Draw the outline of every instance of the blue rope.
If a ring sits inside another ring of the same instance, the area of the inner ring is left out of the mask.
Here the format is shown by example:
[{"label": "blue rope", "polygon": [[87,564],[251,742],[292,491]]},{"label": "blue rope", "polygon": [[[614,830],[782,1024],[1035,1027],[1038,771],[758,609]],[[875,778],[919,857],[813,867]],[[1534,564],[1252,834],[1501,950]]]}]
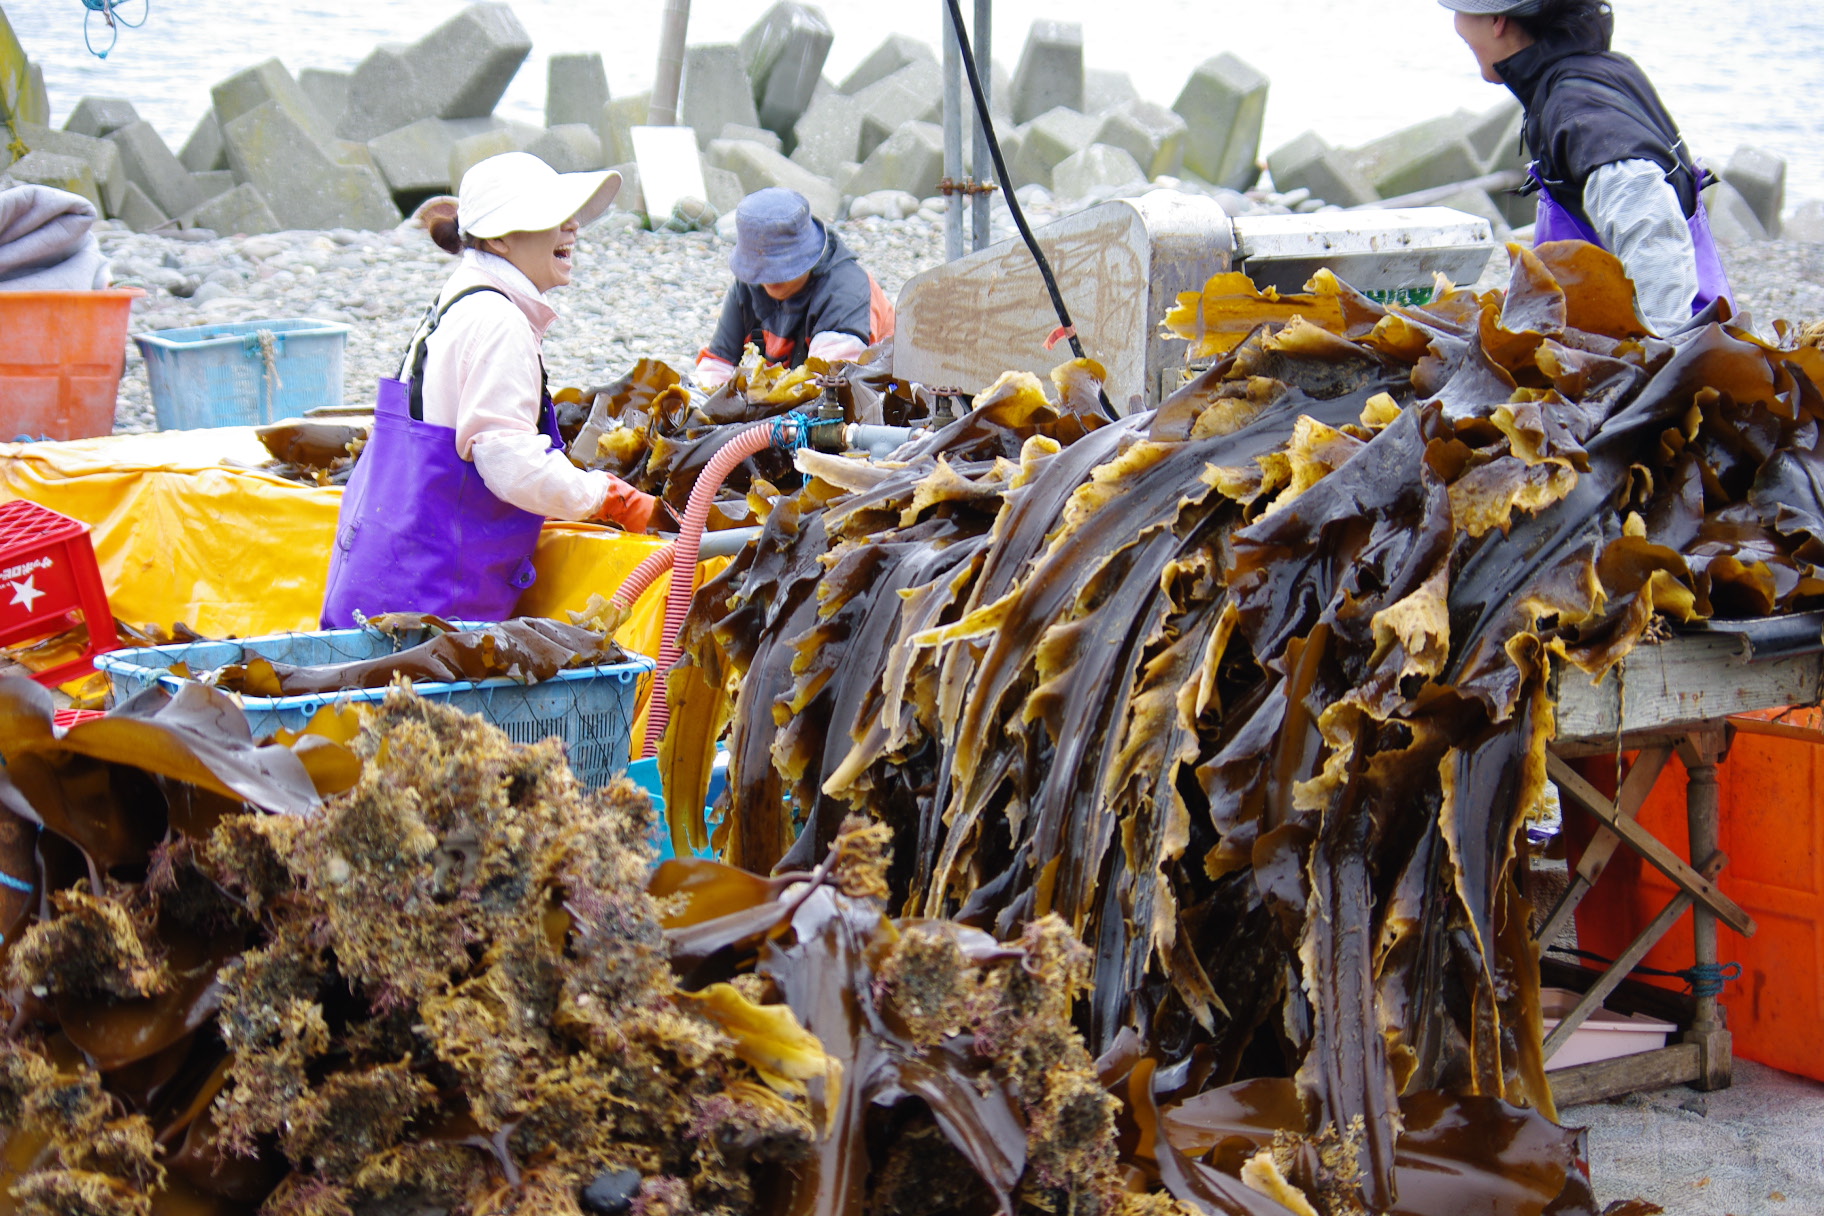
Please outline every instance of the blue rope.
[{"label": "blue rope", "polygon": [[[809,429],[811,419],[801,411],[793,410],[773,418],[772,440],[775,447],[788,452],[803,450],[810,446]],[[787,437],[787,426],[795,427],[795,435]]]},{"label": "blue rope", "polygon": [[1740,979],[1743,970],[1739,961],[1721,964],[1696,964],[1675,974],[1686,980],[1694,997],[1703,998],[1715,997],[1722,993],[1724,984]]},{"label": "blue rope", "polygon": [[3,871],[0,871],[0,887],[5,887],[20,892],[29,894],[35,889],[34,885],[19,879]]}]

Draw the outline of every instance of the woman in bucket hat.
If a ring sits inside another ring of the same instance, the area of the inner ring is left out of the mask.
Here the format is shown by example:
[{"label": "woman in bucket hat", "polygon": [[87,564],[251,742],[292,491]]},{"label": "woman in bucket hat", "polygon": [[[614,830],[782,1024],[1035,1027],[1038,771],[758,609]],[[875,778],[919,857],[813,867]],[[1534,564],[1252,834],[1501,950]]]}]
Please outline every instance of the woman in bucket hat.
[{"label": "woman in bucket hat", "polygon": [[657,501],[607,473],[578,469],[566,457],[544,378],[540,344],[556,315],[544,296],[570,282],[577,231],[605,213],[621,181],[614,172],[559,174],[533,155],[512,152],[479,162],[463,176],[457,199],[434,199],[418,212],[436,244],[460,260],[407,347],[398,378],[380,380],[374,430],[343,495],[322,618],[326,628],[353,626],[357,616],[406,611],[490,622],[511,616],[519,595],[534,579],[531,555],[546,517],[612,521],[632,531],[646,530]]},{"label": "woman in bucket hat", "polygon": [[1535,244],[1568,239],[1588,240],[1616,254],[1634,281],[1643,316],[1660,333],[1676,331],[1713,300],[1731,295],[1700,195],[1703,177],[1651,83],[1633,60],[1610,51],[1614,13],[1602,0],[1439,0],[1455,14],[1456,29],[1475,56],[1486,81],[1507,85],[1525,108],[1524,141],[1532,160],[1527,190],[1538,190]]},{"label": "woman in bucket hat", "polygon": [[744,198],[736,213],[737,240],[730,262],[736,281],[727,294],[717,330],[698,358],[696,378],[699,385],[710,390],[729,380],[748,343],[755,345],[769,362],[799,367],[810,355],[829,361],[856,359],[868,345],[891,336],[894,320],[893,305],[839,237],[812,216],[807,199],[796,192],[778,187],[760,190]]}]

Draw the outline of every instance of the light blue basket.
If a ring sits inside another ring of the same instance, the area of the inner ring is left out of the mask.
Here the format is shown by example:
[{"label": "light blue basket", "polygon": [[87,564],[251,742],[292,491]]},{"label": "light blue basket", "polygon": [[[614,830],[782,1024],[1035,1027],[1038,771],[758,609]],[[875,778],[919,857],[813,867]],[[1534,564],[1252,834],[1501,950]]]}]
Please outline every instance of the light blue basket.
[{"label": "light blue basket", "polygon": [[[627,767],[626,776],[646,790],[652,801],[655,820],[650,839],[657,852],[654,865],[676,857],[665,815],[666,806],[658,760],[654,757],[634,761]],[[727,784],[728,751],[718,743],[706,797],[705,817],[712,831],[719,823],[712,810]],[[717,860],[715,849],[708,847],[692,851],[698,859]]]},{"label": "light blue basket", "polygon": [[[504,678],[458,683],[414,682],[414,691],[427,700],[441,701],[484,718],[521,744],[556,736],[565,743],[572,771],[584,785],[602,785],[627,770],[639,679],[655,668],[653,660],[637,655],[632,661],[562,671],[543,683],[527,684]],[[278,634],[236,641],[202,641],[161,647],[118,650],[97,657],[95,665],[110,678],[110,707],[155,684],[175,692],[185,680],[169,670],[180,661],[197,675],[256,657],[293,665],[313,665],[368,660],[428,641],[430,630],[407,631],[394,638],[372,630],[348,629]],[[324,705],[381,701],[386,688],[281,697],[239,696],[256,739],[282,729],[299,730]]]},{"label": "light blue basket", "polygon": [[254,321],[158,331],[133,337],[143,355],[159,430],[266,424],[325,406],[342,406],[347,325],[307,319]]}]

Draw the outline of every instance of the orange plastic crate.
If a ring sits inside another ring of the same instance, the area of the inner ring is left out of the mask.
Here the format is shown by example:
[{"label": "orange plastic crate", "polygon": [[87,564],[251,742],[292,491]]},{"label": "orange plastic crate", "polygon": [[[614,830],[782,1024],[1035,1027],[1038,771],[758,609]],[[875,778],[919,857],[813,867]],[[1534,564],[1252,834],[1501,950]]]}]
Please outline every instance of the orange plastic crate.
[{"label": "orange plastic crate", "polygon": [[24,436],[65,440],[108,435],[112,432],[132,301],[146,293],[134,287],[93,291],[0,292],[0,403],[5,406],[0,422],[0,443]]}]

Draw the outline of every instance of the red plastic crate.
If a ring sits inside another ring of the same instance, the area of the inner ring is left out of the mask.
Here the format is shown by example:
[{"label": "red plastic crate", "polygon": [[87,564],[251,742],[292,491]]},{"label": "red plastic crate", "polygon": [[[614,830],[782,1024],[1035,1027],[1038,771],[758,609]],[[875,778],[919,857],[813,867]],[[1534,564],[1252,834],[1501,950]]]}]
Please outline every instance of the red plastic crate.
[{"label": "red plastic crate", "polygon": [[33,675],[38,682],[50,687],[91,673],[95,656],[119,647],[117,631],[95,560],[88,525],[23,499],[0,504],[0,646],[10,646],[60,633],[84,623],[89,627],[89,644],[78,659]]},{"label": "red plastic crate", "polygon": [[54,711],[54,726],[59,729],[67,729],[72,726],[84,722],[95,720],[106,716],[106,710],[91,710],[66,709]]}]

